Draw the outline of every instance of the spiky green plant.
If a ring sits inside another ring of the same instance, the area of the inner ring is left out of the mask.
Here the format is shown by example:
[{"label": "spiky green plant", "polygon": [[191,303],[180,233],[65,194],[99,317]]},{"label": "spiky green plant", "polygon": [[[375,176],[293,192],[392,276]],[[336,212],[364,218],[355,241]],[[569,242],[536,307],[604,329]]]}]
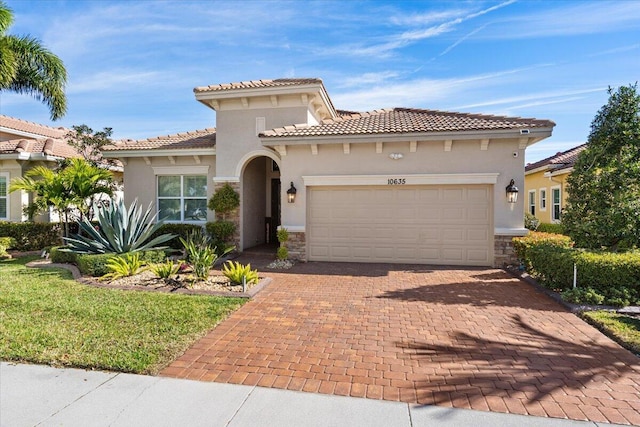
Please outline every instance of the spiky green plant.
[{"label": "spiky green plant", "polygon": [[243,265],[238,262],[229,261],[223,265],[222,271],[225,276],[230,279],[233,283],[242,284],[243,282],[243,278],[245,279],[247,284],[253,283],[257,283],[259,279],[258,272],[257,270],[251,270],[251,264]]},{"label": "spiky green plant", "polygon": [[151,271],[158,277],[162,279],[169,279],[174,276],[179,272],[180,268],[184,261],[179,261],[177,264],[170,260],[167,260],[166,262],[150,266]]},{"label": "spiky green plant", "polygon": [[140,253],[125,253],[127,254],[114,256],[110,258],[106,265],[110,272],[102,277],[104,278],[109,279],[117,279],[123,277],[127,277],[135,275],[145,270],[145,262],[140,259]]},{"label": "spiky green plant", "polygon": [[163,249],[167,246],[158,246],[176,237],[172,234],[165,234],[152,238],[153,233],[164,223],[160,220],[154,223],[157,214],[152,214],[151,203],[144,213],[135,199],[128,209],[123,200],[113,203],[107,208],[100,209],[98,213],[98,228],[93,225],[86,217],[78,223],[80,232],[70,238],[63,238],[67,247],[61,250],[77,253],[88,254],[113,253],[123,253]]}]

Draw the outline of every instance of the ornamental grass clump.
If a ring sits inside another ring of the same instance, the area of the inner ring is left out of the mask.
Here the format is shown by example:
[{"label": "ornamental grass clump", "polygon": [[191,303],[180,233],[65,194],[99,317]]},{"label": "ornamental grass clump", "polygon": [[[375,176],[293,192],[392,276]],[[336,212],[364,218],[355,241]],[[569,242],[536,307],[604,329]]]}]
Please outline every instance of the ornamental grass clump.
[{"label": "ornamental grass clump", "polygon": [[123,199],[99,210],[96,227],[86,217],[78,223],[80,232],[69,238],[63,238],[67,247],[60,250],[83,254],[98,254],[113,253],[117,254],[141,251],[157,250],[167,248],[160,245],[174,238],[174,234],[164,234],[156,237],[152,236],[155,231],[163,225],[162,221],[153,222],[158,214],[152,214],[152,205],[150,204],[144,213],[135,199],[128,209],[124,204]]}]

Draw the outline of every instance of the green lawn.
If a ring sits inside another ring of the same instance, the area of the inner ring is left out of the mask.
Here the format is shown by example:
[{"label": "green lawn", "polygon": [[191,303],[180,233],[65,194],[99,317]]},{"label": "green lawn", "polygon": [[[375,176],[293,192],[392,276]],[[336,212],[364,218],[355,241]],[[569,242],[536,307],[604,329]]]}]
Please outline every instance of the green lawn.
[{"label": "green lawn", "polygon": [[197,339],[242,305],[247,300],[236,298],[171,294],[93,288],[73,281],[68,271],[60,269],[31,269],[24,266],[32,257],[0,261],[0,360],[8,360],[150,374],[154,374],[182,353]]},{"label": "green lawn", "polygon": [[640,356],[640,319],[627,316],[607,311],[592,311],[582,313],[582,315],[588,322],[597,327],[607,335],[614,339],[626,348]]}]

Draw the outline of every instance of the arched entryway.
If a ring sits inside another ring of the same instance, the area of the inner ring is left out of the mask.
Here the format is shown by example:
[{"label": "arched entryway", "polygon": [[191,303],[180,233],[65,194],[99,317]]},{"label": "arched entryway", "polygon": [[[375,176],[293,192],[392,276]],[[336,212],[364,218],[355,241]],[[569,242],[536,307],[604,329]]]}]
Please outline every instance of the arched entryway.
[{"label": "arched entryway", "polygon": [[275,234],[281,220],[281,190],[279,165],[274,158],[261,155],[247,161],[242,171],[241,178],[241,207],[241,241],[243,250],[268,243],[273,243],[277,242]]}]

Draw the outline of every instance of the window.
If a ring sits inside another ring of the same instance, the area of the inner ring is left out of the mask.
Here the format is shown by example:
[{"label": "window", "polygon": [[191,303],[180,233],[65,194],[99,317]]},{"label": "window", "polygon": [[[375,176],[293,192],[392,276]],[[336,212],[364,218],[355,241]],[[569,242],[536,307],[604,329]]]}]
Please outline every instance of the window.
[{"label": "window", "polygon": [[534,190],[530,190],[528,194],[529,195],[528,202],[529,203],[528,210],[530,214],[535,216],[536,212],[535,210],[536,208],[535,200],[536,198],[536,191]]},{"label": "window", "polygon": [[560,188],[551,188],[552,196],[552,221],[560,221],[561,217],[561,192]]},{"label": "window", "polygon": [[8,193],[9,177],[9,173],[3,172],[5,173],[0,173],[0,219],[8,219],[9,215],[9,197]]},{"label": "window", "polygon": [[157,186],[159,219],[169,222],[205,222],[207,218],[207,175],[159,175],[157,178]]},{"label": "window", "polygon": [[546,197],[546,189],[540,189],[540,211],[546,211],[547,198]]}]

